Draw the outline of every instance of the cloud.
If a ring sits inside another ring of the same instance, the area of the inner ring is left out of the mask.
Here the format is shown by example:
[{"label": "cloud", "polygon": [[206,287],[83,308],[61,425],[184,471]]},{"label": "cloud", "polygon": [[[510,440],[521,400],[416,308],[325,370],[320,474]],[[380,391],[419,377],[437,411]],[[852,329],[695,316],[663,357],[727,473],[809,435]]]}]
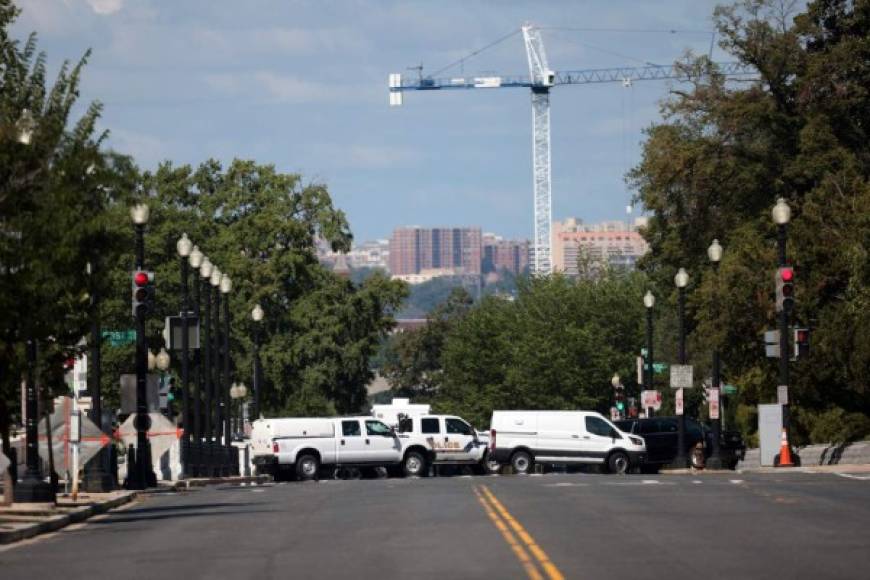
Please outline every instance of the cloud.
[{"label": "cloud", "polygon": [[120,11],[124,0],[87,0],[87,2],[91,7],[95,13],[103,15],[109,15]]}]

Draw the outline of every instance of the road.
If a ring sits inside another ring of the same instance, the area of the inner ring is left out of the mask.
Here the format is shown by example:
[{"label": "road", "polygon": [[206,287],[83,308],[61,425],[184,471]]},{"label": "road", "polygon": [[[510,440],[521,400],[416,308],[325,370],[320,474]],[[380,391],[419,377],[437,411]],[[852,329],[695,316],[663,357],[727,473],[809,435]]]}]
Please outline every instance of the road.
[{"label": "road", "polygon": [[780,472],[769,474],[723,474],[636,476],[569,475],[464,477],[287,483],[254,487],[222,486],[189,492],[155,494],[115,512],[0,551],[0,576],[3,580],[49,578],[68,580],[102,577],[133,579],[404,578],[570,579],[705,578],[867,578],[870,574],[870,473],[846,477],[833,473]]}]

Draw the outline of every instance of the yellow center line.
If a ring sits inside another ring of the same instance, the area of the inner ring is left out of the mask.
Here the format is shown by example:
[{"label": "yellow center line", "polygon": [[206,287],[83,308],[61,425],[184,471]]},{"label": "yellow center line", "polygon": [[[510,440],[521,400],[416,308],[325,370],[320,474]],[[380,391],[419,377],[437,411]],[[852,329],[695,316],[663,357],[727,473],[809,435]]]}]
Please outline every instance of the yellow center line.
[{"label": "yellow center line", "polygon": [[487,515],[501,534],[524,568],[528,576],[532,580],[544,580],[542,576],[535,567],[533,562],[530,556],[489,504],[475,486],[474,492]]},{"label": "yellow center line", "polygon": [[485,495],[503,518],[526,545],[541,565],[551,580],[564,580],[564,576],[534,539],[524,528],[508,511],[495,496],[486,486],[481,486]]}]

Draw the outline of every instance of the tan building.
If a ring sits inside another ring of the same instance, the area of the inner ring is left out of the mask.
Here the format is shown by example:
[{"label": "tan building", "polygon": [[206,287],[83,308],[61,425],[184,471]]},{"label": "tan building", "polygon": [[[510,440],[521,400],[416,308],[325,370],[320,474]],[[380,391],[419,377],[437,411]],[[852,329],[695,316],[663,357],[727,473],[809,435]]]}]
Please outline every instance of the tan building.
[{"label": "tan building", "polygon": [[437,271],[446,274],[481,274],[481,228],[425,228],[413,226],[395,229],[390,240],[389,253],[390,273],[397,277],[420,274],[425,271]]},{"label": "tan building", "polygon": [[488,233],[483,235],[482,250],[482,264],[481,269],[484,274],[506,270],[516,275],[524,273],[529,264],[529,253],[530,245],[528,240],[506,240],[494,234]]},{"label": "tan building", "polygon": [[646,218],[636,218],[632,224],[620,221],[611,221],[594,224],[585,224],[577,218],[569,218],[562,222],[554,222],[552,228],[552,255],[554,272],[563,272],[570,277],[579,275],[578,265],[581,256],[593,264],[607,264],[614,267],[633,269],[637,260],[648,251],[648,244],[641,236],[638,230],[646,225]]}]

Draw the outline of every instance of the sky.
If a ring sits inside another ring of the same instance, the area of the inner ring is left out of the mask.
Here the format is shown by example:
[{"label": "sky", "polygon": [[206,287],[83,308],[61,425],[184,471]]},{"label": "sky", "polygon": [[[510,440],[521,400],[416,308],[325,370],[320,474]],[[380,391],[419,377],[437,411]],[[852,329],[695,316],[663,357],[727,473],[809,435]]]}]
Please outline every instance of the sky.
[{"label": "sky", "polygon": [[[17,0],[23,12],[12,31],[21,40],[34,30],[54,72],[64,59],[77,60],[89,48],[94,51],[82,77],[81,105],[96,99],[105,104],[101,127],[110,130],[109,147],[132,156],[142,168],[153,169],[162,161],[195,165],[212,157],[228,164],[234,157],[250,159],[301,175],[304,182],[326,183],[336,206],[346,212],[356,241],[385,238],[398,226],[476,226],[509,238],[531,238],[533,227],[530,94],[527,88],[406,93],[403,107],[388,107],[388,74],[418,75],[412,67],[422,64],[424,76],[465,57],[529,23],[540,27],[550,66],[554,71],[671,63],[687,50],[705,54],[710,50],[714,0],[419,0]],[[589,223],[625,218],[632,193],[622,177],[639,160],[644,128],[660,119],[659,106],[674,84],[648,80],[626,88],[620,83],[555,87],[551,94],[553,219],[578,217]],[[522,35],[515,35],[438,76],[529,74]],[[713,60],[731,60],[715,47]]]}]

